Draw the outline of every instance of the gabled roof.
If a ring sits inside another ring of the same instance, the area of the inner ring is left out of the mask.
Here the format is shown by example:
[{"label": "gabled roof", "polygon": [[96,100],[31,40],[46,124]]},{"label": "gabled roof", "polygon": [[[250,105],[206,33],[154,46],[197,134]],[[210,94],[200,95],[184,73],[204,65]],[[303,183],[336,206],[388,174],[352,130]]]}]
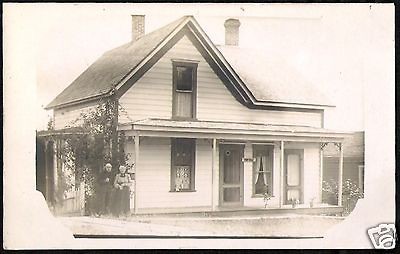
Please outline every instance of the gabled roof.
[{"label": "gabled roof", "polygon": [[221,52],[242,80],[251,91],[258,101],[292,103],[323,105],[332,105],[327,97],[317,89],[299,72],[292,66],[281,56],[275,53],[270,52],[266,53],[253,48],[245,48],[238,46],[222,46],[216,46]]},{"label": "gabled roof", "polygon": [[156,48],[158,44],[170,34],[186,17],[183,17],[144,36],[134,42],[130,42],[105,53],[91,65],[52,101],[46,108],[50,108],[86,99],[109,94],[114,87],[136,66],[148,55]]},{"label": "gabled roof", "polygon": [[[235,98],[244,105],[250,108],[281,107],[303,109],[320,109],[330,106],[326,99],[299,76],[295,76],[291,79],[283,79],[276,83],[277,79],[270,79],[278,73],[272,73],[272,68],[267,68],[260,73],[259,69],[244,68],[249,53],[239,48],[233,48],[222,47],[218,50],[192,16],[185,16],[159,29],[142,37],[137,41],[128,43],[107,52],[96,61],[75,80],[45,108],[50,109],[110,95],[115,91],[120,96],[144,74],[163,55],[162,51],[170,48],[184,33],[190,35],[192,41],[206,59],[214,71],[218,75]],[[283,66],[275,67],[274,71],[281,70],[288,70]],[[287,71],[284,76],[293,76],[293,72],[287,75]],[[257,58],[257,53],[251,56]],[[242,64],[239,59],[244,59]],[[263,76],[269,72],[272,74]]]}]

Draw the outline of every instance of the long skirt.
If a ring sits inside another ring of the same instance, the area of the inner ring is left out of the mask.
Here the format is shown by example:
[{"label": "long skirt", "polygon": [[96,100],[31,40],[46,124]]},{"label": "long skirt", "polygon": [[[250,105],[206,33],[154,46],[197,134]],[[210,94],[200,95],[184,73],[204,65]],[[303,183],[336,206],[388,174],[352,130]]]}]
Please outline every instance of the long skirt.
[{"label": "long skirt", "polygon": [[113,189],[111,185],[100,185],[99,187],[98,185],[97,200],[97,213],[100,214],[104,215],[105,214],[109,214],[110,212],[112,196]]},{"label": "long skirt", "polygon": [[113,215],[117,216],[121,215],[125,215],[129,214],[130,210],[130,191],[129,187],[125,186],[122,190],[120,189],[115,189],[113,200]]}]

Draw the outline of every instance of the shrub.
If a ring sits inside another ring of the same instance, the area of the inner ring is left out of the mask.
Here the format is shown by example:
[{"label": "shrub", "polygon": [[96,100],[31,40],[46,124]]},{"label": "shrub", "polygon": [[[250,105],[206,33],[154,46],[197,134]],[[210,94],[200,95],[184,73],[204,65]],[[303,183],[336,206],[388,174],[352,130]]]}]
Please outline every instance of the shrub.
[{"label": "shrub", "polygon": [[[344,210],[344,215],[348,215],[353,210],[358,199],[363,197],[363,194],[360,189],[355,182],[350,179],[343,180],[342,189],[342,199]],[[322,192],[323,190],[323,202],[334,205],[338,205],[338,184],[336,180],[331,179],[328,181],[323,181]]]}]

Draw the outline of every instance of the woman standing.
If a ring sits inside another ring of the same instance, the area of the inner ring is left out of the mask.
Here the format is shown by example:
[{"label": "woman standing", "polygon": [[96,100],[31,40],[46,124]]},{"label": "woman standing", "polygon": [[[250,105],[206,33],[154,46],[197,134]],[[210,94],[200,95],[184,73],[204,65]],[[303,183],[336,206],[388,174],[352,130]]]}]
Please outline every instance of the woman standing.
[{"label": "woman standing", "polygon": [[97,185],[98,194],[97,197],[97,216],[110,214],[110,212],[112,197],[113,186],[112,177],[112,165],[109,163],[107,163],[104,168],[100,173],[97,179],[98,180]]},{"label": "woman standing", "polygon": [[120,166],[119,168],[119,172],[116,176],[114,182],[114,188],[116,189],[114,199],[113,213],[115,216],[119,216],[122,214],[126,216],[129,214],[130,210],[130,189],[129,187],[132,181],[131,182],[130,176],[126,171],[126,167],[124,166]]}]

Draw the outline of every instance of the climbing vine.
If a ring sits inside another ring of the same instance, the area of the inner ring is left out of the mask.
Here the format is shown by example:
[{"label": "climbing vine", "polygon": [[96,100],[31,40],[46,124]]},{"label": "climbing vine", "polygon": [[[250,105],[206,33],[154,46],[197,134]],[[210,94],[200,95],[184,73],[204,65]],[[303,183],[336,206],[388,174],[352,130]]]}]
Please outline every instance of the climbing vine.
[{"label": "climbing vine", "polygon": [[62,137],[62,144],[60,148],[60,158],[63,164],[62,170],[63,184],[66,192],[78,187],[82,182],[84,187],[85,199],[86,206],[93,206],[90,204],[96,194],[96,178],[103,165],[108,162],[112,163],[114,172],[121,165],[126,163],[127,157],[124,152],[124,145],[125,137],[123,131],[118,134],[117,129],[118,110],[119,104],[112,96],[108,98],[101,99],[96,107],[88,111],[81,113],[79,117],[70,123],[66,128],[73,128],[79,130]]}]

